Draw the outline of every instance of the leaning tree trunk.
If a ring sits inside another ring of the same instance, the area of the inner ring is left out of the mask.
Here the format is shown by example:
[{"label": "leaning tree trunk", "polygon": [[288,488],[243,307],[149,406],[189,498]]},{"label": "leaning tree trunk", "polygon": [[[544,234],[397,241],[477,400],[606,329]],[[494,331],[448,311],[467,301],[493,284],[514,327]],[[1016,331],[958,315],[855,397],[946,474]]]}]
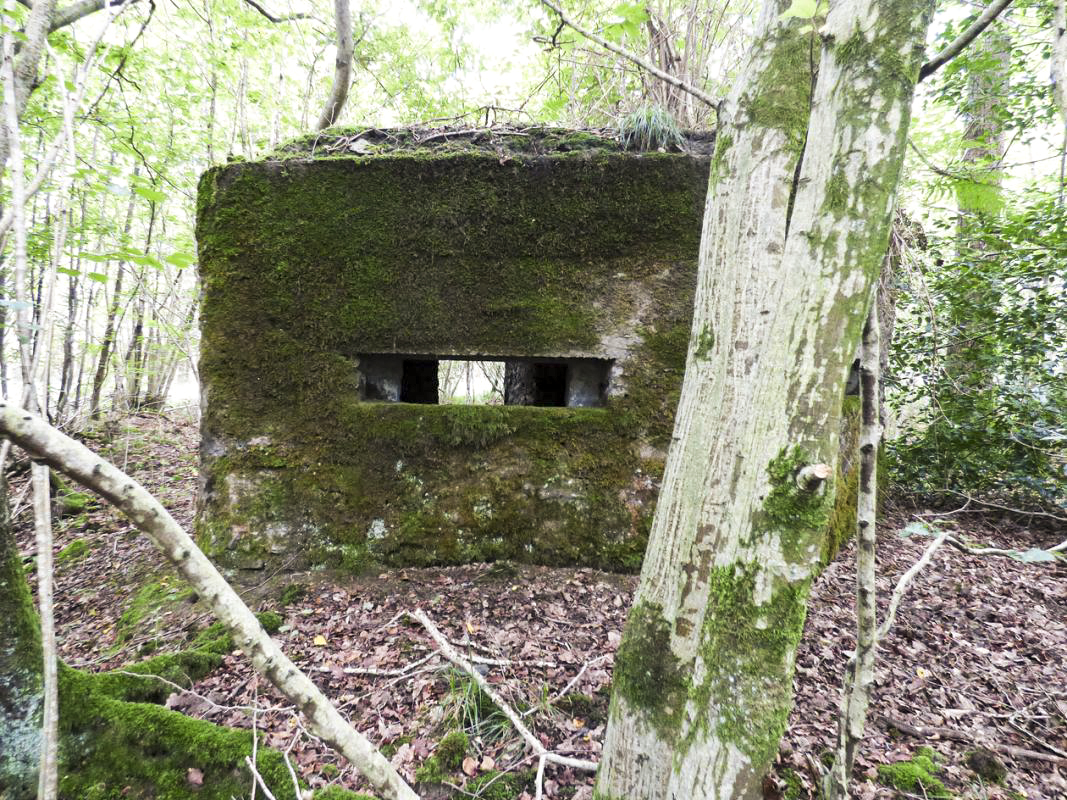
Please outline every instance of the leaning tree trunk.
[{"label": "leaning tree trunk", "polygon": [[[834,4],[826,22],[781,18],[790,1],[767,2],[747,68],[720,112],[721,127],[711,170],[690,350],[671,448],[637,596],[616,660],[612,709],[597,786],[599,797],[720,798],[760,797],[762,777],[773,761],[791,707],[794,658],[805,615],[807,596],[833,502],[832,479],[841,397],[885,250],[910,111],[932,0],[856,0]],[[809,91],[818,49],[818,79]]]}]

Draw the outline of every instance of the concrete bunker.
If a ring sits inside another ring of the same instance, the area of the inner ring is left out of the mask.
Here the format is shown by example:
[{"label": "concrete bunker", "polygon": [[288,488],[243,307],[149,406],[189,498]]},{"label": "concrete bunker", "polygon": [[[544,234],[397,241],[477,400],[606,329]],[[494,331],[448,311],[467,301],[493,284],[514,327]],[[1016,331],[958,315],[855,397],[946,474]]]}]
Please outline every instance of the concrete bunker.
[{"label": "concrete bunker", "polygon": [[[608,136],[552,129],[428,137],[417,131],[341,131],[296,142],[266,161],[218,166],[205,172],[199,186],[197,232],[201,276],[202,486],[196,524],[199,543],[225,570],[322,565],[358,570],[384,565],[429,565],[509,558],[529,562],[634,570],[643,556],[686,360],[708,169],[706,154],[625,152]],[[504,361],[502,403],[440,403],[440,365],[477,359]]]},{"label": "concrete bunker", "polygon": [[490,364],[499,366],[500,385],[492,387],[494,395],[500,405],[515,405],[584,408],[602,407],[605,403],[610,381],[612,360],[591,358],[516,358],[479,356],[467,358],[448,357],[444,358],[423,354],[375,353],[358,356],[358,368],[361,378],[360,398],[367,403],[372,401],[432,404],[447,402],[446,390],[439,378],[440,364],[473,361],[480,365]]}]

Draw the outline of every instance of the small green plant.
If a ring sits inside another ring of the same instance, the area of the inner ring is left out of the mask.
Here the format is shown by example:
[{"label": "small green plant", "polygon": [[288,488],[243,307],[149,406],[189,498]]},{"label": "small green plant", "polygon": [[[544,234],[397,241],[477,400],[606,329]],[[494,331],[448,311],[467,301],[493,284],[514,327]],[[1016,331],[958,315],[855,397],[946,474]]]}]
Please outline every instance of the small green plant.
[{"label": "small green plant", "polygon": [[439,740],[435,753],[435,757],[445,769],[454,770],[460,767],[469,747],[469,739],[466,733],[460,730],[452,730]]},{"label": "small green plant", "polygon": [[502,773],[493,769],[469,781],[465,787],[467,793],[485,800],[511,800],[520,796],[525,790],[532,790],[532,785],[535,773],[531,770],[516,772]]},{"label": "small green plant", "polygon": [[680,149],[684,143],[684,136],[673,116],[667,111],[659,106],[646,104],[638,107],[623,118],[619,125],[619,138],[626,149],[643,151]]},{"label": "small green plant", "polygon": [[444,701],[446,705],[446,717],[452,719],[458,729],[470,732],[486,743],[497,741],[506,736],[510,723],[486,693],[482,691],[472,679],[464,673],[452,669],[449,673],[449,688]]},{"label": "small green plant", "polygon": [[80,538],[74,540],[60,551],[56,557],[56,562],[61,565],[69,564],[80,560],[88,555],[90,549],[85,540]]},{"label": "small green plant", "polygon": [[931,747],[920,747],[911,760],[878,766],[879,780],[884,784],[902,792],[917,793],[934,800],[948,800],[954,796],[935,775],[939,769],[938,765],[939,757]]},{"label": "small green plant", "polygon": [[279,598],[279,602],[283,606],[293,605],[303,599],[306,595],[306,587],[300,584],[293,583],[285,586]]},{"label": "small green plant", "polygon": [[417,782],[425,784],[441,784],[447,776],[438,759],[434,756],[430,756],[416,769],[415,776]]}]

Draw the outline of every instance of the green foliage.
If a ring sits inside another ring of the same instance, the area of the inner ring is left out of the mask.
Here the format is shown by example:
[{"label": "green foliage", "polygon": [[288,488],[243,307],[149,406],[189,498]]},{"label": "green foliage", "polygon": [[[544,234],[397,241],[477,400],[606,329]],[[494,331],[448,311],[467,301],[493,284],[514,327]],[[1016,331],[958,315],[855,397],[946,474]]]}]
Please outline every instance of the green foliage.
[{"label": "green foliage", "polygon": [[[468,731],[486,743],[498,741],[508,735],[511,724],[491,699],[467,674],[451,669],[448,674],[449,680],[449,689],[443,701],[446,709],[446,718],[452,720],[460,733]],[[447,744],[446,753],[452,755],[461,741],[456,737]],[[438,762],[447,767],[448,761],[438,753]]]},{"label": "green foliage", "polygon": [[1067,213],[1051,199],[1037,196],[1016,211],[986,220],[962,242],[948,222],[938,233],[926,258],[932,264],[923,279],[911,275],[901,294],[902,313],[892,353],[890,402],[909,417],[901,436],[888,444],[892,477],[898,489],[925,497],[957,501],[959,493],[994,498],[1021,508],[1067,508],[1067,351],[1067,294],[1063,280],[1062,252],[1067,251]]},{"label": "green foliage", "polygon": [[648,151],[660,149],[669,151],[682,148],[684,141],[684,136],[673,116],[666,110],[658,106],[645,104],[637,108],[620,120],[618,135],[625,148],[629,150]]}]

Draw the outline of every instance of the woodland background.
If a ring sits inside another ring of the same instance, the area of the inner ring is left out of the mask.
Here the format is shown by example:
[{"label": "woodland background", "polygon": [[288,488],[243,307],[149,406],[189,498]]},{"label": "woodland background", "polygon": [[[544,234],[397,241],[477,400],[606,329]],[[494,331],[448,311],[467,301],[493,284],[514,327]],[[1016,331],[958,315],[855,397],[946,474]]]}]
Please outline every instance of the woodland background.
[{"label": "woodland background", "polygon": [[[194,488],[191,429],[146,414],[185,408],[186,420],[196,415],[197,297],[193,231],[197,177],[214,162],[264,158],[289,139],[310,131],[330,90],[335,52],[333,9],[328,3],[135,1],[89,13],[52,34],[37,85],[20,120],[18,162],[35,191],[26,206],[28,297],[16,298],[12,265],[16,228],[5,226],[0,257],[0,387],[9,399],[22,394],[18,347],[33,348],[43,411],[61,429],[95,437],[125,463],[153,450],[152,429],[175,451],[134,459],[145,480],[187,505]],[[1015,2],[975,44],[919,85],[895,232],[903,266],[893,280],[897,318],[885,383],[892,424],[886,450],[891,499],[901,514],[917,508],[982,540],[998,536],[1024,560],[1035,531],[1050,535],[1067,525],[1067,213],[1064,209],[1067,124],[1050,85],[1055,2]],[[355,2],[353,83],[339,123],[357,129],[413,125],[419,128],[554,125],[612,130],[645,146],[670,146],[678,131],[713,128],[714,110],[566,29],[544,6],[487,0],[465,2]],[[150,556],[117,549],[122,532],[78,492],[65,488],[58,499],[67,515],[57,543],[76,547],[60,566],[60,596],[84,570],[102,582],[61,609],[65,658],[118,666],[144,644],[178,636],[195,623],[162,601],[174,598]],[[569,3],[567,12],[584,26],[716,97],[727,92],[750,38],[754,1],[683,3]],[[1006,583],[999,614],[980,605],[975,658],[997,657],[981,638],[1003,624],[1020,637],[1006,652],[1040,649],[1032,685],[1049,687],[1056,674],[1044,669],[1063,647],[1058,632],[1026,645],[1044,623],[1032,617],[1036,593],[1054,610],[1067,607],[1056,582],[1029,578],[1008,568],[981,567],[969,585]],[[1006,688],[984,707],[1023,728],[1017,747],[1043,741],[1062,755],[1065,711],[1061,694],[1010,696]],[[288,628],[290,638],[305,633],[312,662],[318,635],[367,639],[329,600],[351,602],[351,590],[319,588]],[[621,623],[632,585],[578,576],[582,593],[595,593],[594,607],[622,609],[586,622],[606,642]],[[379,733],[412,769],[430,749],[403,725],[406,711],[378,714]],[[952,41],[982,9],[969,3],[940,3],[929,53]],[[1062,774],[1027,765],[1013,790],[1051,797],[1064,790]],[[782,763],[801,775],[816,736],[795,721]],[[581,649],[559,631],[573,669],[531,680],[563,684],[597,657],[596,643]],[[301,740],[302,768],[319,782],[340,781],[309,740]],[[446,615],[459,630],[480,626],[466,601],[441,591]],[[482,719],[467,719],[480,756],[505,763],[504,746],[481,731]],[[463,597],[479,596],[481,573],[441,572],[442,586],[460,583]],[[359,600],[386,619],[395,585],[383,593],[364,586]],[[3,32],[14,48],[28,10],[9,2]],[[552,718],[562,730],[590,736],[585,710]],[[896,682],[926,692],[929,670],[921,660]],[[226,677],[231,710],[247,700],[248,682]],[[941,724],[966,707],[950,697],[939,698]],[[108,532],[110,550],[84,544],[94,526]],[[802,685],[798,707],[817,716],[820,690],[806,696]],[[960,582],[947,570],[931,577],[958,595]],[[608,678],[602,668],[584,688],[594,698]],[[532,574],[523,576],[533,593],[556,593]],[[160,595],[137,610],[138,583]],[[288,718],[281,715],[270,743],[282,747]],[[27,311],[33,324],[16,332],[15,315]],[[123,618],[147,626],[140,635],[122,629]],[[806,670],[835,659],[816,650]],[[123,588],[105,576],[109,565],[121,571]],[[11,207],[10,168],[0,203]],[[323,663],[338,682],[345,666]],[[968,687],[985,680],[981,670],[965,680]]]}]

